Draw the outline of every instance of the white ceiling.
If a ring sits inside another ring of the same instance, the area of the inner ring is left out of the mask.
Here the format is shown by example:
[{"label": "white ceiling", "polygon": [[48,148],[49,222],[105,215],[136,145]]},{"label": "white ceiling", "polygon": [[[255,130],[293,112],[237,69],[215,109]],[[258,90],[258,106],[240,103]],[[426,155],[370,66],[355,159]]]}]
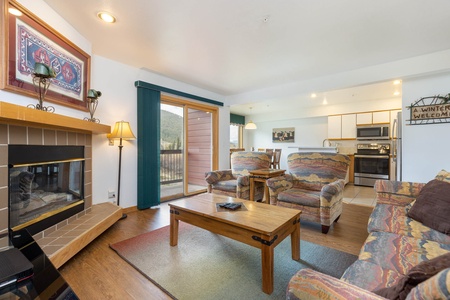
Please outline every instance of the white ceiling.
[{"label": "white ceiling", "polygon": [[[92,43],[93,53],[126,64],[144,69],[227,96],[245,93],[271,86],[310,79],[450,49],[450,0],[425,1],[421,0],[317,0],[313,1],[303,0],[143,0],[79,0],[75,1],[43,0]],[[95,14],[100,11],[108,11],[116,16],[117,22],[113,24],[102,23]],[[382,83],[380,87],[373,85],[366,88],[360,87],[358,91],[344,90],[348,102],[348,94],[362,93],[367,89],[373,97],[374,91],[393,83]],[[376,97],[392,97],[392,90],[388,89],[381,96],[378,92]],[[319,95],[318,99],[331,95],[330,91]]]}]

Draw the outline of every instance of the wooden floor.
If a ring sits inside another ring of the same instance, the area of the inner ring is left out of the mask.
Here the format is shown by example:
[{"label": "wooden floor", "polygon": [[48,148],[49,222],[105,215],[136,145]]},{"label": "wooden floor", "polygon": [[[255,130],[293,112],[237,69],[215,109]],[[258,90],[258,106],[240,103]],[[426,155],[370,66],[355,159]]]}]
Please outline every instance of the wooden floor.
[{"label": "wooden floor", "polygon": [[[59,269],[64,278],[81,299],[171,299],[167,295],[144,276],[123,260],[113,251],[109,248],[109,244],[114,243],[165,226],[169,224],[169,212],[167,202],[154,209],[150,209],[129,213],[126,219],[120,220]],[[327,235],[321,233],[321,225],[301,222],[301,239],[305,240],[357,255],[363,243],[367,237],[367,222],[372,209],[371,207],[348,204],[344,204],[344,210],[339,222],[334,224]]]}]

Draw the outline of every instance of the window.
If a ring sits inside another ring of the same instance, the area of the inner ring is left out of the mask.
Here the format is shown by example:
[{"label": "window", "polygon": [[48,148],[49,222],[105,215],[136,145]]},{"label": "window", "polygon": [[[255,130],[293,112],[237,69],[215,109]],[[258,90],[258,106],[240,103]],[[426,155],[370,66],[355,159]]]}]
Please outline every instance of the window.
[{"label": "window", "polygon": [[243,148],[243,126],[239,125],[231,124],[230,127],[230,149],[239,148]]}]

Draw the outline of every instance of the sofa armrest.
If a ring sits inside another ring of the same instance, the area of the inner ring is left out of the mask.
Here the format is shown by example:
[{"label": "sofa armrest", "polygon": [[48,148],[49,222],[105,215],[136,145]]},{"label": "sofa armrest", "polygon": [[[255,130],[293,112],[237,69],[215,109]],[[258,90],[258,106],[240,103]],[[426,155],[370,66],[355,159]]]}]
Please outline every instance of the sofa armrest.
[{"label": "sofa armrest", "polygon": [[283,191],[287,190],[293,187],[293,179],[291,175],[289,174],[284,174],[286,175],[270,178],[266,181],[266,183],[269,189],[270,200],[270,204],[275,205],[277,205],[276,204],[278,200],[278,194]]},{"label": "sofa armrest", "polygon": [[212,192],[212,185],[220,181],[229,180],[233,179],[232,171],[233,170],[230,169],[226,170],[221,170],[206,172],[205,175],[205,180],[208,184],[207,188],[207,192],[210,193]]},{"label": "sofa armrest", "polygon": [[331,207],[337,202],[343,198],[343,194],[344,190],[345,182],[343,179],[339,179],[329,184],[324,185],[321,190],[320,195],[320,207]]},{"label": "sofa armrest", "polygon": [[245,176],[238,176],[237,178],[237,182],[238,188],[244,187],[245,186],[249,186],[250,184],[250,179],[248,175],[243,175]]},{"label": "sofa armrest", "polygon": [[408,300],[429,299],[448,299],[450,292],[450,286],[449,282],[450,274],[450,268],[447,268],[425,281],[421,283],[412,289],[408,295],[406,299]]},{"label": "sofa armrest", "polygon": [[377,204],[384,204],[401,206],[405,206],[409,204],[416,199],[419,194],[425,183],[406,182],[397,181],[381,180],[377,180],[374,186],[377,196]]},{"label": "sofa armrest", "polygon": [[205,179],[208,184],[211,185],[217,182],[221,181],[234,179],[234,177],[231,169],[227,170],[221,170],[206,172],[205,175]]},{"label": "sofa armrest", "polygon": [[295,274],[291,279],[286,290],[286,300],[309,299],[334,299],[338,300],[355,299],[386,299],[373,293],[351,284],[328,275],[309,269],[302,269]]}]

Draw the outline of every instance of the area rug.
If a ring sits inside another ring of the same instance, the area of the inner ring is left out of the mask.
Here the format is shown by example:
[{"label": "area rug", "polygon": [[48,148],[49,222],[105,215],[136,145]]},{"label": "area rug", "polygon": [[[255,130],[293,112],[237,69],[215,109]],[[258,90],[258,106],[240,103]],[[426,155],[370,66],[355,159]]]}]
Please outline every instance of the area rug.
[{"label": "area rug", "polygon": [[110,245],[120,256],[173,298],[182,300],[197,299],[285,299],[285,291],[290,278],[299,270],[303,268],[311,268],[338,278],[342,275],[346,268],[356,260],[356,256],[305,241],[301,240],[300,262],[292,260],[291,253],[290,237],[288,237],[274,249],[274,291],[270,296],[262,292],[261,253],[258,249],[180,221],[178,245],[174,247],[169,246],[169,226],[165,227]]}]

